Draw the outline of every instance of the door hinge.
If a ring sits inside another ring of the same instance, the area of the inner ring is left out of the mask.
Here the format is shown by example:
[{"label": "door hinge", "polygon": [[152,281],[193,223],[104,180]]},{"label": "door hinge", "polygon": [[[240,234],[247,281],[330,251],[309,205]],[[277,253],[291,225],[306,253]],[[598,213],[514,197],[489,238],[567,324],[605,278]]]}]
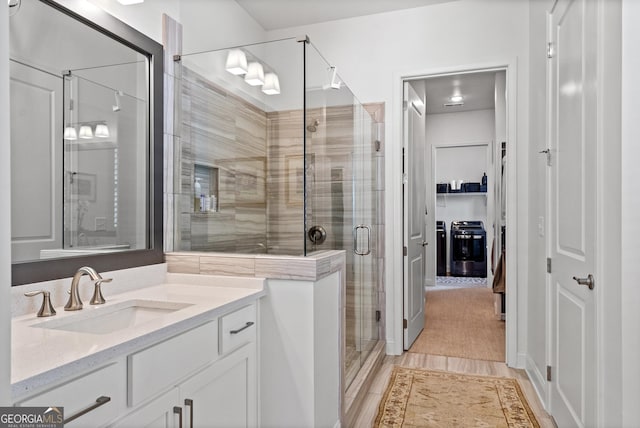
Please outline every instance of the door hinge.
[{"label": "door hinge", "polygon": [[381,312],[380,310],[376,310],[375,313],[375,318],[376,322],[379,322],[381,318]]},{"label": "door hinge", "polygon": [[406,329],[408,328],[408,323],[407,319],[403,319],[403,328]]},{"label": "door hinge", "polygon": [[552,381],[552,368],[551,366],[547,366],[547,373],[546,375],[547,381]]},{"label": "door hinge", "polygon": [[547,58],[550,59],[554,57],[554,48],[553,43],[549,42],[548,44],[547,42]]},{"label": "door hinge", "polygon": [[405,100],[403,100],[403,111],[406,111],[408,107],[408,102]]},{"label": "door hinge", "polygon": [[408,250],[406,246],[404,246],[403,249],[403,256],[407,256],[408,254]]},{"label": "door hinge", "polygon": [[547,273],[552,273],[552,260],[551,258],[547,258]]},{"label": "door hinge", "polygon": [[547,164],[548,166],[552,166],[552,162],[551,149],[548,148],[546,149],[538,152],[546,155],[547,160]]}]

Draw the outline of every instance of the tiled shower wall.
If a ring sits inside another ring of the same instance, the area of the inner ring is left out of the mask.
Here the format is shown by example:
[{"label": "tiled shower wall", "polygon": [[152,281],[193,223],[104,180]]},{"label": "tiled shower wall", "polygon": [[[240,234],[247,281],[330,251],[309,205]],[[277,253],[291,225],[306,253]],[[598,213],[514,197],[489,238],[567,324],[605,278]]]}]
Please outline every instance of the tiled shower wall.
[{"label": "tiled shower wall", "polygon": [[[267,188],[266,181],[267,159],[267,120],[265,112],[211,83],[186,67],[182,67],[182,90],[181,99],[182,107],[180,161],[180,242],[176,250],[258,253],[263,252],[267,244]],[[200,212],[194,197],[194,169],[196,164],[218,172],[218,212]]]},{"label": "tiled shower wall", "polygon": [[[302,110],[266,113],[205,79],[187,68],[182,67],[182,93],[181,132],[178,161],[180,166],[179,219],[179,237],[174,251],[211,251],[236,253],[303,254],[303,190],[302,185],[303,163]],[[314,134],[307,131],[309,167],[306,172],[310,196],[308,203],[308,225],[322,225],[327,231],[327,240],[321,245],[313,245],[307,238],[307,252],[338,248],[347,250],[348,257],[352,258],[352,217],[351,213],[353,136],[354,106],[309,110],[307,116],[323,118]],[[194,202],[194,165],[219,168],[218,212],[197,213]],[[365,216],[367,224],[376,224],[373,202]]]}]

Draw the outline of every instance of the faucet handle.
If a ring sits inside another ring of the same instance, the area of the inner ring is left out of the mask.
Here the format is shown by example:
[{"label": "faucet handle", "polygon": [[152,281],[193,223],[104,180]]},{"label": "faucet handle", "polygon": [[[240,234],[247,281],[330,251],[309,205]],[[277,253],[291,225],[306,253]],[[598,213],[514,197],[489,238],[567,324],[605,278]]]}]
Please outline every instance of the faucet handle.
[{"label": "faucet handle", "polygon": [[95,287],[94,288],[94,293],[92,298],[90,302],[91,305],[97,305],[106,303],[106,301],[103,296],[101,290],[101,284],[103,283],[107,283],[112,281],[112,278],[103,278],[96,280],[94,283]]},{"label": "faucet handle", "polygon": [[37,314],[38,317],[47,317],[56,315],[56,312],[51,303],[50,296],[50,291],[40,290],[38,291],[27,292],[23,294],[28,297],[32,297],[39,294],[43,294],[43,299],[42,304]]}]

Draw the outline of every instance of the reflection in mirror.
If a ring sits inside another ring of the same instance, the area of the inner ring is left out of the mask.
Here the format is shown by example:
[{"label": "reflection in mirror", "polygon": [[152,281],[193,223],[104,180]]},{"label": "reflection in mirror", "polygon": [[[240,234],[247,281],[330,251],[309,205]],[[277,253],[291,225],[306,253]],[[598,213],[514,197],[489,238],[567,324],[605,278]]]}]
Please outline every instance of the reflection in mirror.
[{"label": "reflection in mirror", "polygon": [[[28,268],[50,270],[37,277],[30,275],[30,282],[73,275],[73,271],[44,261],[81,256],[71,266],[78,268],[83,261],[101,270],[128,267],[135,261],[119,262],[112,254],[137,251],[143,256],[139,264],[149,264],[143,253],[150,250],[155,254],[152,263],[161,262],[161,221],[157,203],[161,198],[161,176],[152,173],[161,163],[161,139],[162,55],[160,45],[86,2],[78,3],[87,17],[80,16],[78,6],[67,9],[50,0],[22,0],[10,16],[10,56],[12,256],[14,267],[14,285],[27,282],[16,278],[16,272]],[[159,106],[151,105],[154,98]]]}]

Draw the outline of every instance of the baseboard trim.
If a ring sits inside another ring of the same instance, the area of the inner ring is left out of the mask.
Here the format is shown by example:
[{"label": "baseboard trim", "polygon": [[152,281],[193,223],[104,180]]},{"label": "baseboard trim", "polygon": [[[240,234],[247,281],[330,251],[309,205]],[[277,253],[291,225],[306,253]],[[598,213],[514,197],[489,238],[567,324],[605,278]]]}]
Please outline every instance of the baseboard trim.
[{"label": "baseboard trim", "polygon": [[518,353],[517,355],[515,368],[521,369],[525,369],[527,365],[527,361],[528,357],[527,354],[523,353]]},{"label": "baseboard trim", "polygon": [[547,397],[547,390],[548,386],[546,378],[543,374],[538,368],[534,361],[527,355],[527,362],[525,370],[534,389],[544,409],[548,412]]}]

